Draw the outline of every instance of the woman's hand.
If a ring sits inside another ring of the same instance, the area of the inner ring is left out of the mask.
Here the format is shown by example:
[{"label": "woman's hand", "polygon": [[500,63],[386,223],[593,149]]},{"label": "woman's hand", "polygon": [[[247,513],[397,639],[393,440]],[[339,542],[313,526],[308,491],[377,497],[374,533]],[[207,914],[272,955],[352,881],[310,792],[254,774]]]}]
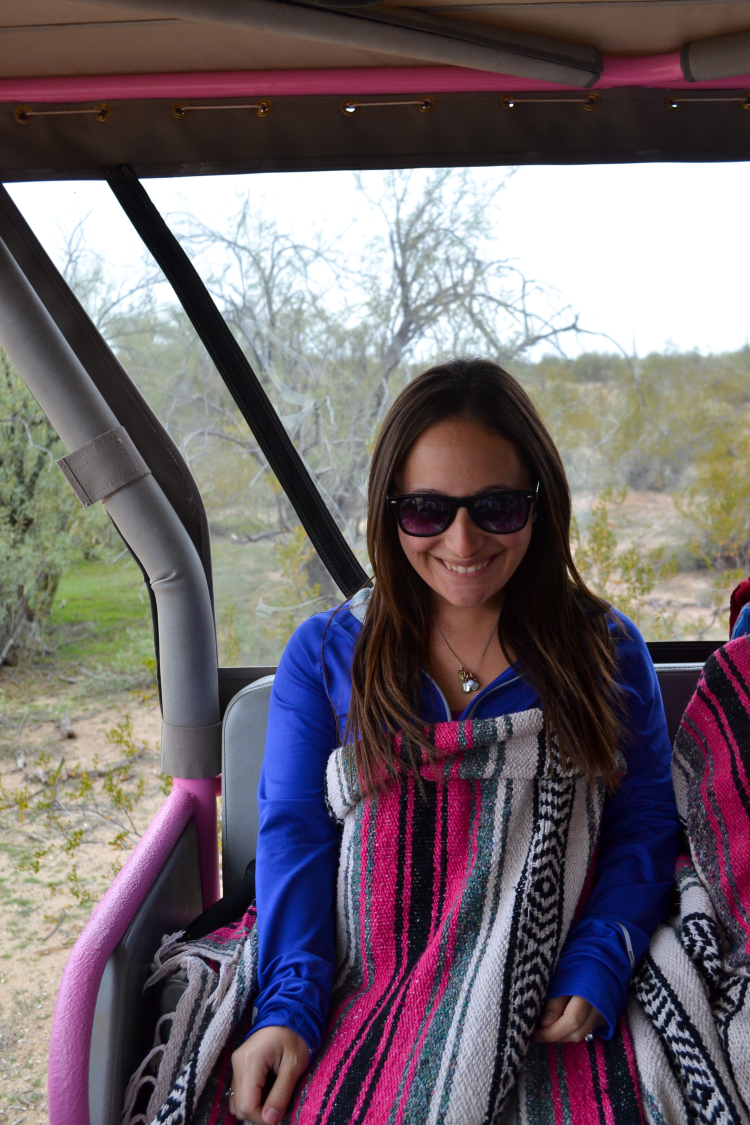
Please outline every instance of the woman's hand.
[{"label": "woman's hand", "polygon": [[589,1034],[605,1022],[600,1013],[587,1000],[577,996],[570,997],[564,996],[548,1000],[541,1018],[538,1029],[533,1036],[533,1041],[540,1043],[579,1043]]},{"label": "woman's hand", "polygon": [[[229,1110],[237,1119],[251,1121],[257,1125],[276,1125],[284,1116],[297,1082],[309,1065],[310,1053],[306,1042],[293,1030],[280,1026],[268,1026],[252,1034],[232,1055],[233,1076]],[[264,1101],[263,1095],[271,1074],[275,1074],[275,1080]]]}]

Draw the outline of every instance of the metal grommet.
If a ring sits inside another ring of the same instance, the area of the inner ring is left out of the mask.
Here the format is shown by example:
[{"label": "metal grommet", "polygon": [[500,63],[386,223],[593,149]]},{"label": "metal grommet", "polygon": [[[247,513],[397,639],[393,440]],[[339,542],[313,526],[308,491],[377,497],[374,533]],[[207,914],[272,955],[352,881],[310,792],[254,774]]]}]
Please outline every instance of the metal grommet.
[{"label": "metal grommet", "polygon": [[743,97],[741,104],[741,108],[746,110],[750,110],[750,92]]},{"label": "metal grommet", "polygon": [[190,111],[188,107],[183,103],[175,102],[171,107],[172,116],[179,120],[184,120],[188,115]]},{"label": "metal grommet", "polygon": [[417,108],[420,113],[429,113],[435,108],[436,102],[434,97],[430,96],[426,96],[419,101]]},{"label": "metal grommet", "polygon": [[14,112],[14,117],[16,122],[21,125],[27,125],[29,122],[33,113],[31,107],[24,105],[18,105]]},{"label": "metal grommet", "polygon": [[94,109],[94,115],[96,120],[101,123],[108,121],[112,114],[112,106],[103,102],[96,105]]},{"label": "metal grommet", "polygon": [[359,108],[356,103],[346,100],[341,102],[340,106],[342,113],[347,116],[354,116],[359,112]]},{"label": "metal grommet", "polygon": [[665,104],[668,109],[675,111],[679,110],[682,106],[682,102],[674,96],[667,96],[665,99]]},{"label": "metal grommet", "polygon": [[257,105],[257,106],[254,110],[255,115],[260,118],[266,117],[273,111],[273,103],[267,100],[261,100]]},{"label": "metal grommet", "polygon": [[595,111],[601,104],[601,98],[599,94],[595,92],[593,92],[582,101],[582,108],[587,111]]},{"label": "metal grommet", "polygon": [[512,95],[505,95],[501,98],[500,103],[501,107],[506,110],[514,110],[517,106],[516,100],[514,99]]}]

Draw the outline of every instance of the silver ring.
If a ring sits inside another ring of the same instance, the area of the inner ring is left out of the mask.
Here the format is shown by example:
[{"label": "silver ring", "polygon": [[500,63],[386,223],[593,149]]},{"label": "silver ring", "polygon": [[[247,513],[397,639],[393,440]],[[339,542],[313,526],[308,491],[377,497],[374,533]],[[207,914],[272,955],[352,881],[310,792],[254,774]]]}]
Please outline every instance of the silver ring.
[{"label": "silver ring", "polygon": [[594,1039],[594,1035],[592,1031],[585,1036],[585,1041],[588,1042],[592,1042]]}]

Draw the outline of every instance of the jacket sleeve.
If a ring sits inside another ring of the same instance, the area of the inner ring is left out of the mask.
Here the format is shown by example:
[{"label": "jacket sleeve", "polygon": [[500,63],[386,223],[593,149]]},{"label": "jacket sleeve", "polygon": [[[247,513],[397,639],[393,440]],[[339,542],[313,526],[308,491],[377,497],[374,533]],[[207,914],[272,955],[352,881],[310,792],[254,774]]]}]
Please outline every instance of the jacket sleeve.
[{"label": "jacket sleeve", "polygon": [[337,745],[337,726],[325,686],[321,662],[321,644],[326,615],[317,615],[298,627],[283,655],[272,687],[265,754],[258,791],[260,821],[256,877],[259,954],[257,1013],[252,1032],[269,1025],[287,1026],[302,1036],[313,1053],[319,1048],[328,1011],[334,967],[334,913],[339,834],[327,811],[324,794],[326,758]]},{"label": "jacket sleeve", "polygon": [[587,999],[607,1021],[600,1034],[609,1039],[625,1006],[632,968],[646,953],[651,935],[667,909],[673,884],[680,830],[671,777],[671,750],[658,680],[645,643],[633,623],[618,613],[621,629],[615,629],[627,726],[622,746],[627,765],[626,775],[617,791],[608,798],[604,811],[593,888],[579,920],[571,929],[549,989],[548,997],[576,995]]}]

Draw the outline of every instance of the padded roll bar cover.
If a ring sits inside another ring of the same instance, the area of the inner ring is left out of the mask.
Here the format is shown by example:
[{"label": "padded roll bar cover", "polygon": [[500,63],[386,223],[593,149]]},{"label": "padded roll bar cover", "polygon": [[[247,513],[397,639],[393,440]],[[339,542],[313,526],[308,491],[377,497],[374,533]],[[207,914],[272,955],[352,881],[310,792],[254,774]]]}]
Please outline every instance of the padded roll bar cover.
[{"label": "padded roll bar cover", "polygon": [[180,452],[100,334],[40,243],[5,188],[0,185],[0,236],[95,385],[120,423],[125,427],[186,528],[201,558],[208,582],[211,589],[211,564],[208,520],[200,493]]},{"label": "padded roll bar cover", "polygon": [[[136,554],[146,573],[157,604],[163,719],[169,726],[214,727],[220,721],[215,627],[207,578],[192,540],[153,476],[145,476],[110,496],[103,502],[123,538]],[[3,242],[0,239],[0,340],[24,381],[67,446],[74,450],[118,426],[117,420]],[[197,767],[193,750],[184,766],[175,754],[169,764],[171,776],[208,777],[217,774],[220,756],[214,733],[205,739],[205,757]]]},{"label": "padded roll bar cover", "polygon": [[223,893],[231,891],[244,877],[248,863],[255,858],[259,825],[257,791],[264,754],[269,705],[273,676],[266,676],[250,684],[235,695],[228,705],[224,716],[222,746],[222,853]]},{"label": "padded roll bar cover", "polygon": [[58,460],[58,465],[84,507],[88,507],[148,474],[149,469],[124,427],[120,426],[94,439]]},{"label": "padded roll bar cover", "polygon": [[447,21],[438,9],[416,11],[398,7],[378,7],[362,13],[360,17],[374,22],[431,33],[435,36],[445,37],[458,44],[464,42],[491,49],[496,55],[492,69],[513,76],[584,87],[594,85],[603,72],[603,56],[596,47],[557,40],[531,33],[457,19],[452,14]]},{"label": "padded roll bar cover", "polygon": [[0,239],[0,342],[19,371],[31,392],[69,449],[75,450],[106,432],[118,427],[118,420],[90,379],[55,323],[49,316],[4,242]]},{"label": "padded roll bar cover", "polygon": [[[524,39],[524,47],[489,45],[494,33],[499,40],[503,33],[478,24],[474,41],[452,34],[451,19],[430,22],[430,31],[415,26],[420,17],[412,12],[401,14],[398,10],[363,8],[344,13],[275,0],[130,0],[128,8],[147,10],[152,17],[157,12],[192,21],[223,22],[267,33],[287,35],[291,38],[336,44],[434,64],[444,64],[579,87],[594,84],[601,72],[601,59],[596,49],[558,42],[555,59],[538,46],[534,53],[530,48],[532,40],[539,44],[552,42],[532,35],[516,34]],[[99,4],[122,7],[122,0],[98,0]],[[582,57],[592,61],[582,66]]]},{"label": "padded roll bar cover", "polygon": [[182,777],[213,777],[220,772],[221,762],[222,722],[201,727],[177,726],[162,722],[161,761],[162,772],[173,776],[176,774]]},{"label": "padded roll bar cover", "polygon": [[147,574],[157,602],[163,721],[170,728],[204,728],[191,732],[185,754],[168,738],[162,762],[163,773],[186,778],[214,777],[219,772],[221,758],[217,727],[220,722],[216,641],[213,614],[207,583],[199,557],[183,525],[168,503],[153,476],[147,476],[109,497],[104,504],[127,543],[132,545]]},{"label": "padded roll bar cover", "polygon": [[746,31],[692,42],[683,47],[680,56],[681,65],[684,78],[691,82],[702,82],[746,75],[750,73],[750,31]]}]

